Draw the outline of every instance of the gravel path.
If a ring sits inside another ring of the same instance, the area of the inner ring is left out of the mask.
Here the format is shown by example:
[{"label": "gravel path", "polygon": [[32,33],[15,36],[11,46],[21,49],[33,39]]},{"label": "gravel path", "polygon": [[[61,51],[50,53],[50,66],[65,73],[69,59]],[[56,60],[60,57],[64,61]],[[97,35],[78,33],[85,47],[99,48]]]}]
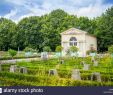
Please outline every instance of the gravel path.
[{"label": "gravel path", "polygon": [[40,58],[28,58],[26,59],[18,59],[6,60],[2,60],[1,59],[0,64],[8,63],[12,63],[21,62],[23,61],[28,62],[40,60]]}]

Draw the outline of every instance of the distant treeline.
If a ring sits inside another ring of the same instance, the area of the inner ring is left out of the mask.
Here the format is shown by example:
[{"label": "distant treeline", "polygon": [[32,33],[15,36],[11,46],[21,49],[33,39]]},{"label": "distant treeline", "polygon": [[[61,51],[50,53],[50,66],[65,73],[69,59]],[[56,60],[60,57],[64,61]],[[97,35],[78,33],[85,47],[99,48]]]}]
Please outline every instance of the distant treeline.
[{"label": "distant treeline", "polygon": [[39,17],[40,16],[35,16],[27,17],[23,19],[17,24],[10,20],[5,18],[0,18],[0,50],[7,50],[10,48],[17,50],[18,48],[19,47],[21,51],[22,50],[26,47],[30,47],[37,50],[42,51],[43,47],[46,46],[50,46],[53,52],[57,46],[61,44],[61,38],[60,33],[68,29],[73,27],[76,28],[87,31],[88,32],[96,36],[98,40],[98,51],[101,52],[107,51],[108,47],[108,46],[113,44],[113,7],[112,7],[108,9],[107,9],[105,13],[104,13],[99,17],[91,19],[90,19],[87,17],[78,17],[74,15],[70,15],[64,11],[60,9],[54,10],[50,13]]}]

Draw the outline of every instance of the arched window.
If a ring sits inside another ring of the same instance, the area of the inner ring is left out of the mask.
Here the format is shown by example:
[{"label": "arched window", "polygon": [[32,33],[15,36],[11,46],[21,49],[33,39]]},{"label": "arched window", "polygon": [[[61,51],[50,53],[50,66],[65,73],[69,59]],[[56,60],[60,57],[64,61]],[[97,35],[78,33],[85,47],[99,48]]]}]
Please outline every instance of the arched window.
[{"label": "arched window", "polygon": [[71,45],[69,46],[77,46],[77,39],[75,37],[71,37],[70,40],[69,44]]}]

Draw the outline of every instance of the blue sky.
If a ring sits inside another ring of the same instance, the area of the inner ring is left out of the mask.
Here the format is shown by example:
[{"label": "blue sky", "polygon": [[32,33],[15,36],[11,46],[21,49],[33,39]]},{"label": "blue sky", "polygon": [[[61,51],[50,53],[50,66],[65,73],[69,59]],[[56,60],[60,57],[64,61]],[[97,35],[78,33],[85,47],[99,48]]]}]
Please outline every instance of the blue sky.
[{"label": "blue sky", "polygon": [[113,0],[0,0],[0,17],[4,17],[10,19],[11,19],[16,22],[20,21],[22,18],[30,16],[39,16],[43,15],[47,13],[50,13],[52,10],[59,9],[59,8],[62,9],[70,14],[77,15],[78,17],[81,16],[86,16],[90,18],[96,17],[101,15],[106,9],[111,7],[112,5],[113,7]]}]

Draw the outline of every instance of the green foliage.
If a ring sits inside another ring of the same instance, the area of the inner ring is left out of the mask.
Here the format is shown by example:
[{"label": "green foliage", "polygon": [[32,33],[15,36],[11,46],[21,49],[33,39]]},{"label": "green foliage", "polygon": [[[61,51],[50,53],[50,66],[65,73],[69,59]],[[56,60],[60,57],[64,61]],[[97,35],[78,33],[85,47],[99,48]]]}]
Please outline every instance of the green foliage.
[{"label": "green foliage", "polygon": [[45,46],[43,49],[44,52],[51,52],[51,48],[49,46]]},{"label": "green foliage", "polygon": [[86,52],[89,56],[90,53],[96,53],[98,51],[94,50],[89,50]]},{"label": "green foliage", "polygon": [[70,52],[73,52],[74,53],[78,51],[79,49],[75,46],[71,46],[70,48]]},{"label": "green foliage", "polygon": [[113,14],[112,16],[113,11],[113,7],[112,7],[108,9],[107,9],[105,13],[101,14],[103,15],[99,17],[96,19],[97,28],[94,30],[96,30],[94,34],[97,36],[98,40],[98,47],[99,51],[104,52],[102,51],[107,51],[109,46],[113,44],[113,36],[112,38],[113,32],[112,33],[113,29]]},{"label": "green foliage", "polygon": [[92,44],[90,47],[90,48],[91,49],[86,52],[89,56],[90,53],[96,53],[97,52]]},{"label": "green foliage", "polygon": [[108,52],[112,54],[113,54],[113,45],[112,45],[108,47]]},{"label": "green foliage", "polygon": [[[18,71],[14,73],[10,73],[9,70],[11,64],[2,64],[2,71],[0,73],[0,81],[3,81],[3,85],[6,86],[25,86],[113,86],[113,72],[112,67],[106,62],[108,62],[107,59],[108,59],[112,60],[108,57],[106,58],[101,58],[99,62],[99,66],[97,67],[92,66],[91,60],[88,58],[86,58],[84,59],[86,63],[90,63],[91,67],[91,69],[87,71],[85,71],[82,69],[83,67],[84,66],[79,63],[83,60],[82,58],[74,59],[68,58],[64,59],[64,64],[60,64],[59,69],[57,69],[59,77],[53,76],[48,76],[49,70],[55,68],[58,63],[58,59],[51,59],[46,61],[42,61],[26,62],[22,62],[15,64],[18,66],[16,67],[20,67],[22,66],[26,67],[28,72],[27,74],[23,74],[19,73],[19,68],[16,70]],[[79,81],[71,79],[72,71],[74,69],[80,69],[81,77],[82,81]],[[101,76],[102,82],[97,82],[97,80],[95,80],[91,81],[91,76],[93,72],[100,72]],[[110,73],[109,71],[110,69]],[[109,70],[108,68],[109,67]]]},{"label": "green foliage", "polygon": [[17,53],[18,52],[12,49],[9,49],[8,51],[11,56],[14,57]]},{"label": "green foliage", "polygon": [[[91,68],[90,70],[86,71],[83,70],[83,65],[80,64],[80,62],[84,59],[80,58],[76,59],[67,58],[65,59],[64,57],[64,64],[60,64],[59,67],[59,69],[57,69],[59,77],[53,76],[48,76],[49,70],[55,68],[58,63],[58,59],[51,59],[46,61],[38,60],[40,61],[28,62],[21,62],[16,64],[17,66],[18,67],[26,67],[28,72],[27,74],[23,74],[19,73],[19,68],[16,70],[18,71],[14,73],[10,73],[9,70],[11,64],[2,64],[2,71],[0,73],[0,81],[4,81],[3,84],[3,85],[7,86],[6,85],[14,86],[13,85],[17,86],[18,85],[23,86],[21,85],[32,86],[113,86],[113,71],[111,66],[109,66],[109,62],[111,62],[107,59],[112,60],[108,57],[104,58],[101,58],[99,62],[99,66],[97,67],[92,66],[93,64],[89,58],[85,58],[84,61],[89,64],[90,64]],[[74,69],[80,69],[81,77],[82,81],[79,81],[71,79],[72,71]],[[102,82],[97,82],[96,80],[92,81],[91,80],[91,76],[93,72],[100,72],[101,76]]]},{"label": "green foliage", "polygon": [[23,50],[26,52],[35,52],[38,51],[31,48],[27,47]]},{"label": "green foliage", "polygon": [[13,41],[13,35],[17,34],[15,33],[16,25],[15,23],[10,20],[9,20],[5,18],[0,18],[0,50],[9,50],[7,49],[13,47],[14,48],[12,41]]},{"label": "green foliage", "polygon": [[[41,21],[40,17],[36,16],[32,17],[30,17],[22,19],[18,24],[17,27],[17,34],[15,40],[16,38],[17,46],[21,47],[19,48],[24,48],[28,46],[29,46],[35,49],[39,50],[42,46],[41,46],[43,42],[43,38],[44,40],[43,35],[44,34],[40,31],[41,27],[41,24],[40,19]],[[19,39],[21,40],[18,40]]]},{"label": "green foliage", "polygon": [[57,46],[55,51],[57,52],[61,52],[63,48],[62,46]]},{"label": "green foliage", "polygon": [[70,15],[64,11],[60,9],[54,10],[49,14],[44,15],[39,17],[37,16],[33,16],[24,18],[16,25],[15,23],[10,20],[4,18],[0,18],[0,50],[8,50],[8,48],[18,49],[18,47],[22,50],[26,47],[32,47],[32,48],[37,50],[42,51],[45,46],[50,46],[51,50],[55,52],[55,48],[61,44],[61,38],[60,33],[68,29],[74,27],[83,30],[87,31],[88,33],[96,36],[98,40],[98,51],[100,52],[107,51],[109,46],[113,44],[113,36],[112,38],[113,32],[113,17],[112,15],[113,11],[113,7],[111,7],[104,13],[99,17],[92,19],[87,18],[89,17],[79,17],[72,15]]}]

